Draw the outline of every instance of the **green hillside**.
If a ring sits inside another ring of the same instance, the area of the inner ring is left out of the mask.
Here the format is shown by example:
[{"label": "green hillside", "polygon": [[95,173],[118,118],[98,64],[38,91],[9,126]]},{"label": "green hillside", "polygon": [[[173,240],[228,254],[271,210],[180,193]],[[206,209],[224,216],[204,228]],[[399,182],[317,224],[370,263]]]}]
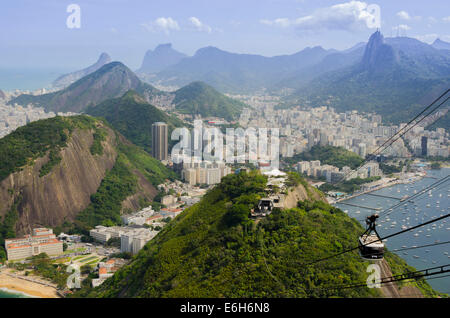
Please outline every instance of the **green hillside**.
[{"label": "green hillside", "polygon": [[[256,172],[243,173],[226,176],[218,186],[208,192],[199,203],[186,210],[166,227],[134,257],[131,263],[120,270],[100,287],[84,289],[76,293],[74,297],[329,297],[333,296],[348,297],[379,297],[379,291],[365,287],[354,289],[328,290],[330,286],[367,281],[366,267],[370,263],[362,261],[356,251],[310,266],[303,264],[355,246],[358,236],[363,230],[360,224],[346,215],[340,210],[322,202],[302,202],[297,209],[277,210],[257,224],[248,218],[249,211],[263,194],[267,179]],[[388,262],[394,264],[396,270],[404,270],[406,265],[399,259],[389,257]],[[420,285],[429,288],[428,284],[421,280]]]},{"label": "green hillside", "polygon": [[148,103],[134,91],[130,90],[121,97],[107,100],[94,107],[89,107],[85,112],[93,116],[105,118],[109,123],[129,140],[135,144],[142,147],[150,153],[152,144],[151,125],[155,122],[164,122],[168,124],[169,132],[169,137],[174,128],[185,126],[183,122],[174,116],[169,115]]},{"label": "green hillside", "polygon": [[[148,205],[157,192],[156,187],[167,179],[173,180],[177,177],[174,171],[167,168],[141,148],[131,143],[116,132],[115,140],[107,146],[115,148],[117,155],[113,168],[107,172],[96,192],[90,198],[91,203],[85,210],[79,211],[74,224],[66,224],[66,230],[80,230],[84,232],[97,224],[112,225],[121,224],[120,215],[123,209],[122,203],[127,197],[137,194],[142,204]],[[49,154],[49,159],[40,169],[38,183],[33,185],[39,188],[44,180],[43,176],[50,173],[57,166],[61,163],[61,150],[67,146],[70,139],[76,129],[87,130],[91,131],[93,138],[89,151],[94,156],[103,154],[103,147],[107,142],[105,136],[112,132],[103,121],[86,115],[67,117],[56,117],[37,121],[19,128],[10,134],[0,139],[0,182],[14,172],[22,171],[25,166],[34,166],[35,160]],[[4,216],[0,216],[0,244],[3,238],[14,236],[16,223],[20,218],[29,217],[21,211],[19,204],[35,199],[29,197],[22,200],[21,191],[0,188],[15,196],[14,203]],[[54,174],[51,178],[58,178]],[[73,167],[67,167],[70,171]],[[79,189],[80,193],[85,189]],[[53,202],[47,202],[50,206]]]},{"label": "green hillside", "polygon": [[194,114],[199,114],[203,117],[216,116],[230,120],[237,119],[242,109],[247,106],[239,101],[230,98],[220,93],[212,87],[202,82],[194,82],[181,88],[175,92],[175,97],[173,101],[177,110],[182,113],[196,115]]},{"label": "green hillside", "polygon": [[36,121],[24,126],[20,127],[10,134],[0,139],[0,181],[12,173],[19,171],[27,164],[32,164],[35,159],[42,157],[49,151],[54,154],[66,145],[71,133],[75,128],[90,129],[95,129],[95,119],[85,116],[62,117],[58,116],[50,119]]},{"label": "green hillside", "polygon": [[344,166],[348,166],[353,169],[357,167],[363,162],[363,158],[352,152],[342,147],[324,146],[316,145],[309,150],[295,155],[291,158],[285,158],[284,160],[289,163],[295,164],[299,161],[305,161],[320,160],[321,164],[327,164],[335,166],[341,168]]}]

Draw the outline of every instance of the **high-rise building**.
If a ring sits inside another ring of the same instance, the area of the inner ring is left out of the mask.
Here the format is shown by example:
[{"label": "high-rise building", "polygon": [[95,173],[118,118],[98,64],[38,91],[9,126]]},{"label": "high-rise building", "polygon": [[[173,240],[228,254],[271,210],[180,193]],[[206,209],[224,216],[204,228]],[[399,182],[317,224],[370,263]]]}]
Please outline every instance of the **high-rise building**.
[{"label": "high-rise building", "polygon": [[168,127],[166,123],[162,122],[155,122],[152,126],[152,156],[159,160],[168,160]]},{"label": "high-rise building", "polygon": [[428,138],[426,136],[422,136],[421,141],[421,152],[422,156],[427,156],[428,152],[427,150],[428,146],[427,148]]}]

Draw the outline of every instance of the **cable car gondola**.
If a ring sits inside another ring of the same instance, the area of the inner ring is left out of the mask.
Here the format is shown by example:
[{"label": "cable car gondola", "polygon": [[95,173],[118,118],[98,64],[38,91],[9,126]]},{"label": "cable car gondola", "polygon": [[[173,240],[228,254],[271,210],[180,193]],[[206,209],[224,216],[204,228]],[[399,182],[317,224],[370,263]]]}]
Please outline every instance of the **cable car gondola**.
[{"label": "cable car gondola", "polygon": [[359,237],[359,246],[360,254],[363,259],[370,260],[382,260],[384,253],[384,244],[381,240],[375,228],[376,227],[375,220],[379,217],[377,213],[372,215],[366,218],[367,228],[365,232]]}]

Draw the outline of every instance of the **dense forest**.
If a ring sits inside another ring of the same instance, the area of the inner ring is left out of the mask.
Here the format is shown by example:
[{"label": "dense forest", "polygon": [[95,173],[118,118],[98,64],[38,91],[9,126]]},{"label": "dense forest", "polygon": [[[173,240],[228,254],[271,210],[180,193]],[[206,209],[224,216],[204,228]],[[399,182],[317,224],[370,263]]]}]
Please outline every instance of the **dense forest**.
[{"label": "dense forest", "polygon": [[[257,222],[249,218],[250,210],[264,194],[266,178],[256,172],[225,176],[219,185],[209,191],[199,203],[187,209],[169,224],[132,259],[131,263],[123,268],[97,289],[85,288],[75,293],[74,297],[333,297],[379,297],[379,291],[367,288],[332,290],[327,287],[366,281],[366,268],[369,263],[362,260],[356,251],[311,266],[305,265],[312,260],[327,256],[355,246],[358,237],[363,230],[360,224],[339,210],[325,203],[308,201],[300,202],[297,208],[286,210],[275,209],[271,215]],[[389,262],[395,265],[398,270],[407,270],[403,261],[389,257]],[[423,291],[433,292],[425,281],[418,281]]]}]

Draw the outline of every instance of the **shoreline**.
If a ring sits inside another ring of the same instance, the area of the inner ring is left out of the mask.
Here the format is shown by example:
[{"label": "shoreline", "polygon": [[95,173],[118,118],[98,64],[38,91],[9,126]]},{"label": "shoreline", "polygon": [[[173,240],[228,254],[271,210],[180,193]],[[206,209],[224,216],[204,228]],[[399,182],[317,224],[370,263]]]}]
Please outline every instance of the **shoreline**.
[{"label": "shoreline", "polygon": [[24,279],[19,276],[12,276],[8,270],[0,270],[0,289],[7,293],[14,294],[21,294],[27,297],[38,298],[60,298],[57,292],[56,288],[44,285]]},{"label": "shoreline", "polygon": [[[395,186],[401,184],[413,184],[427,177],[427,176],[426,172],[424,175],[416,175],[413,180],[407,181],[400,179],[395,180],[391,182],[389,182],[385,184],[381,184],[380,186],[356,193],[353,193],[343,198],[338,199],[328,203],[333,204],[335,204],[349,200],[362,195],[380,190],[384,188],[387,188]],[[404,201],[408,199],[409,198],[405,198],[400,201]]]},{"label": "shoreline", "polygon": [[[16,295],[20,296],[24,296],[24,298],[39,298],[41,297],[34,296],[30,294],[28,294],[22,291],[16,290],[10,288],[4,287],[0,287],[0,292],[5,292],[3,293],[10,294],[16,296]],[[10,298],[8,297],[3,297],[6,298]]]}]

